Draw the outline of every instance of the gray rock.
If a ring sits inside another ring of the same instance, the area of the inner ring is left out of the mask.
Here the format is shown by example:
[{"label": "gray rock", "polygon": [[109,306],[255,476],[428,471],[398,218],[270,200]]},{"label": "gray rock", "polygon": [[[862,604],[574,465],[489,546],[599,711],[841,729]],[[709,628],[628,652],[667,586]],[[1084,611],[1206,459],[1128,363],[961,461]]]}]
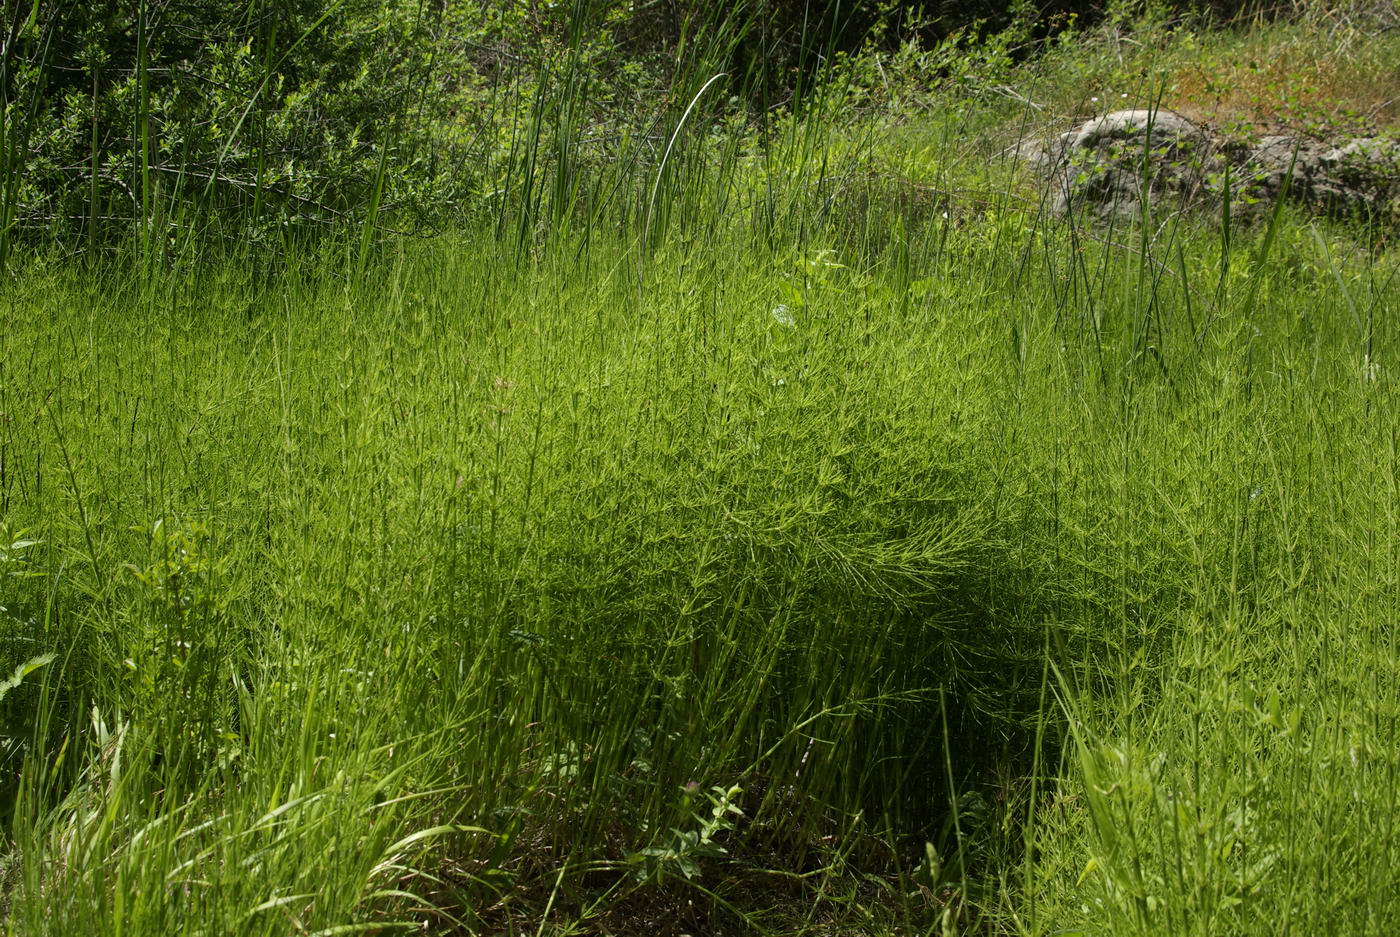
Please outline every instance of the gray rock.
[{"label": "gray rock", "polygon": [[1230,142],[1176,113],[1164,110],[1126,110],[1103,115],[1051,139],[1027,141],[1015,149],[1018,157],[1052,184],[1053,208],[1059,214],[1079,213],[1100,221],[1141,217],[1150,199],[1155,211],[1193,204],[1206,208],[1220,205],[1228,178],[1233,214],[1249,216],[1270,208],[1284,192],[1284,180],[1290,179],[1286,197],[1328,214],[1400,217],[1400,141],[1375,137],[1330,142],[1288,135],[1266,135],[1252,147]]},{"label": "gray rock", "polygon": [[1016,156],[1035,170],[1046,173],[1052,171],[1066,156],[1077,135],[1077,131],[1069,131],[1048,139],[1032,138],[1024,141],[1012,148]]},{"label": "gray rock", "polygon": [[1324,206],[1332,212],[1400,215],[1400,141],[1381,138],[1359,138],[1330,150],[1321,157],[1319,173],[1327,182],[1331,201]]},{"label": "gray rock", "polygon": [[[1326,198],[1326,180],[1319,171],[1322,158],[1328,147],[1313,140],[1285,135],[1267,135],[1231,163],[1231,192],[1232,212],[1237,215],[1254,213],[1271,208],[1282,192],[1285,180],[1290,180],[1288,195],[1295,200],[1311,204]],[[1218,199],[1223,192],[1223,186],[1217,186],[1213,194]]]},{"label": "gray rock", "polygon": [[1088,121],[1074,132],[1073,149],[1101,151],[1123,144],[1140,148],[1145,146],[1154,151],[1163,150],[1170,154],[1182,150],[1200,149],[1209,143],[1209,136],[1191,121],[1173,112],[1164,110],[1135,109],[1113,112]]},{"label": "gray rock", "polygon": [[1219,167],[1212,136],[1185,117],[1170,111],[1137,109],[1110,113],[1086,122],[1068,134],[1063,157],[1051,164],[1050,173],[1055,182],[1054,210],[1061,215],[1081,211],[1106,222],[1116,217],[1140,218],[1149,204],[1172,203],[1201,188],[1208,174]]},{"label": "gray rock", "polygon": [[1309,138],[1273,135],[1262,138],[1240,165],[1240,185],[1233,194],[1245,202],[1272,204],[1282,193],[1284,180],[1292,173],[1287,194],[1289,198],[1335,216],[1394,213],[1396,196],[1400,196],[1400,143],[1382,138],[1357,138],[1338,145]]}]

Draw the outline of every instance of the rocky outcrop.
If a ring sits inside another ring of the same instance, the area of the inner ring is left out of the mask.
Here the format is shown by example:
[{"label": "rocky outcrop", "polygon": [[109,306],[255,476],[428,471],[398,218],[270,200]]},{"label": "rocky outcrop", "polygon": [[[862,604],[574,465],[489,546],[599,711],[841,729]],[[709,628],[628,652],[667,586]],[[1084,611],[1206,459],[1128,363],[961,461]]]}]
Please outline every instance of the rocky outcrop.
[{"label": "rocky outcrop", "polygon": [[1061,215],[1072,213],[1101,221],[1141,217],[1150,203],[1154,212],[1192,204],[1218,208],[1228,188],[1232,213],[1239,217],[1270,209],[1281,195],[1332,215],[1400,220],[1400,142],[1383,138],[1358,138],[1334,141],[1287,135],[1266,135],[1252,145],[1231,141],[1178,114],[1165,110],[1124,110],[1103,115],[1049,140],[1032,141],[1017,148],[1018,155],[1052,184],[1052,208]]},{"label": "rocky outcrop", "polygon": [[1265,136],[1249,153],[1244,163],[1243,190],[1246,196],[1271,202],[1280,194],[1291,167],[1290,196],[1333,215],[1360,214],[1370,216],[1400,217],[1400,142],[1378,138],[1353,139],[1337,145],[1310,139],[1301,139],[1284,135]]}]

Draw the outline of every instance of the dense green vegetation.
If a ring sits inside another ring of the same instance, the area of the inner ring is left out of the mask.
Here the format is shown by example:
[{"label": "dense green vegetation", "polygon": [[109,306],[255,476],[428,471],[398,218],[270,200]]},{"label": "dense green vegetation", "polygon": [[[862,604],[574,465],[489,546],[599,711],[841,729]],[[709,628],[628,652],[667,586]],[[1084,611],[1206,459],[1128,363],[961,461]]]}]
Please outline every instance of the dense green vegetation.
[{"label": "dense green vegetation", "polygon": [[[1386,127],[1392,103],[1344,95],[1400,42],[1357,25],[1381,5],[1216,33],[1160,8],[1057,34],[1022,18],[971,36],[857,12],[901,35],[861,48],[835,33],[807,43],[788,8],[671,31],[658,13],[582,5],[542,30],[527,9],[386,5],[140,6],[179,24],[130,54],[228,68],[222,90],[179,104],[195,79],[128,65],[87,98],[57,51],[34,52],[50,16],[93,14],[64,41],[116,28],[115,12],[15,3],[6,47],[0,374],[0,898],[7,934],[1114,934],[1390,933],[1400,928],[1400,637],[1399,262],[1391,232],[1276,210],[1247,227],[1165,205],[1147,223],[1108,230],[1052,217],[1007,145],[1114,99],[1206,108],[1240,123]],[[1277,48],[1331,51],[1305,95],[1251,62]],[[787,53],[765,74],[751,45],[766,36]]]}]

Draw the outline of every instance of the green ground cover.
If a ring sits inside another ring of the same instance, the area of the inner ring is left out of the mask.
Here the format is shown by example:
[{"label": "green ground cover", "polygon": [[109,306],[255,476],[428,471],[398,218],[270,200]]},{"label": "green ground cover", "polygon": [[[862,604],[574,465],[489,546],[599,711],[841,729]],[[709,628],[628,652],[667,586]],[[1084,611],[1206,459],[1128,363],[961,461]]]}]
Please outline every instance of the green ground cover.
[{"label": "green ground cover", "polygon": [[[1400,930],[1400,635],[1399,259],[1385,232],[1281,210],[1246,229],[1168,210],[1141,226],[1106,231],[1048,217],[1004,145],[1046,117],[1033,105],[1070,65],[1065,51],[1007,87],[919,95],[909,50],[889,83],[860,84],[897,60],[856,62],[815,109],[759,131],[677,106],[651,160],[570,149],[540,128],[509,149],[498,204],[431,240],[377,235],[372,225],[278,251],[227,244],[196,262],[178,239],[132,238],[134,254],[76,260],[64,247],[15,245],[0,302],[0,665],[0,900],[7,934],[991,934],[1060,935],[1373,934]],[[1139,66],[1089,45],[1076,68],[1128,76]],[[996,64],[987,48],[960,60],[972,71]]]}]

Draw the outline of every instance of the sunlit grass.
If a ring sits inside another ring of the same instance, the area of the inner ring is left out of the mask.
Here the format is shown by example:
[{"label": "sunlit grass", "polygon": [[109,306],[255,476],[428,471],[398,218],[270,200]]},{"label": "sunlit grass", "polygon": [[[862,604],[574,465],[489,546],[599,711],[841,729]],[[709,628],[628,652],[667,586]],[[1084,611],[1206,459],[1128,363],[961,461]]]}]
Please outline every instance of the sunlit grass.
[{"label": "sunlit grass", "polygon": [[1396,930],[1397,494],[1396,257],[1351,232],[1286,212],[1225,244],[1205,217],[1112,236],[1040,216],[1000,160],[966,169],[954,112],[920,151],[897,159],[910,130],[850,135],[795,121],[769,142],[698,138],[669,164],[587,183],[633,204],[551,224],[538,204],[427,242],[354,236],[278,258],[230,256],[172,269],[118,260],[79,270],[59,254],[27,253],[0,295],[0,674],[23,676],[3,697],[4,893],[9,934],[656,933],[762,932],[1203,934]]}]

